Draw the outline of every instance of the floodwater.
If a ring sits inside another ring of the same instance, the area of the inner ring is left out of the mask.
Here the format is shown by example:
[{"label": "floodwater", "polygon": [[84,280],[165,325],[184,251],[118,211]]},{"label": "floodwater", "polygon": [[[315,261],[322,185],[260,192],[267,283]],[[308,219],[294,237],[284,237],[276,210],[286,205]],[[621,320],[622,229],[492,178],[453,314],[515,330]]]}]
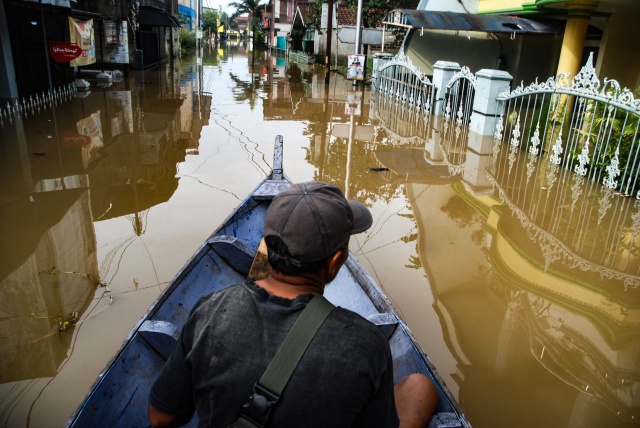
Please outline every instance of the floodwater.
[{"label": "floodwater", "polygon": [[640,421],[640,203],[632,198],[623,198],[507,147],[498,147],[490,154],[480,155],[466,148],[468,131],[437,118],[417,118],[401,106],[370,92],[370,87],[356,89],[340,75],[333,75],[329,87],[324,86],[324,70],[245,51],[242,45],[231,45],[205,51],[201,60],[186,59],[143,73],[136,73],[107,89],[93,88],[91,94],[28,110],[18,120],[1,115],[2,159],[0,166],[0,426],[61,427],[134,325],[198,247],[270,170],[275,135],[284,135],[284,171],[294,181],[320,179],[336,185],[371,208],[375,221],[370,231],[353,239],[350,248],[390,297],[440,373],[474,427],[632,427]]}]

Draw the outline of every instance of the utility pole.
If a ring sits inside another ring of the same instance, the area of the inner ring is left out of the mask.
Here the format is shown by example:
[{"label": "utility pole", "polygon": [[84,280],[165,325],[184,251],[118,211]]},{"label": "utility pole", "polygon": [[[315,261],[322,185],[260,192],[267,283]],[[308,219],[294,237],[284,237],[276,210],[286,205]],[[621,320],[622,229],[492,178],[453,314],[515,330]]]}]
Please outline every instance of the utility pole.
[{"label": "utility pole", "polygon": [[333,0],[328,0],[327,27],[327,31],[325,55],[326,72],[325,75],[325,84],[329,84],[330,80],[330,63],[331,55],[332,37],[333,25],[332,27],[333,17]]},{"label": "utility pole", "polygon": [[[357,11],[356,27],[355,42],[355,53],[357,56],[360,52],[360,48],[362,28],[362,0],[358,0]],[[357,80],[353,80],[353,87],[357,86]],[[366,70],[366,59],[363,65]]]}]

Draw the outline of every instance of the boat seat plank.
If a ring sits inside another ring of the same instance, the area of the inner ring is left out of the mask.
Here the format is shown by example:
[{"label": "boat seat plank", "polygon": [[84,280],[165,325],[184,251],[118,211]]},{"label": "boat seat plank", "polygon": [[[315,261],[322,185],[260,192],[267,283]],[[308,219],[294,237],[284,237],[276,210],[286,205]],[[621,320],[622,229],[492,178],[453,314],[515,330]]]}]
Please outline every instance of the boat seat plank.
[{"label": "boat seat plank", "polygon": [[180,333],[180,330],[173,324],[167,321],[151,320],[146,320],[141,325],[138,332],[145,341],[150,346],[166,360],[169,356],[176,344]]},{"label": "boat seat plank", "polygon": [[269,200],[282,191],[288,188],[291,184],[286,180],[266,180],[256,189],[252,195],[253,198],[257,200]]},{"label": "boat seat plank", "polygon": [[225,235],[221,236],[216,236],[210,239],[208,243],[211,249],[213,249],[221,258],[227,264],[244,276],[248,275],[254,258],[254,249],[244,242],[234,237]]},{"label": "boat seat plank", "polygon": [[367,319],[371,322],[376,325],[385,336],[388,341],[391,338],[396,329],[398,325],[398,321],[397,317],[393,314],[389,313],[380,313],[378,314],[373,314],[368,316]]}]

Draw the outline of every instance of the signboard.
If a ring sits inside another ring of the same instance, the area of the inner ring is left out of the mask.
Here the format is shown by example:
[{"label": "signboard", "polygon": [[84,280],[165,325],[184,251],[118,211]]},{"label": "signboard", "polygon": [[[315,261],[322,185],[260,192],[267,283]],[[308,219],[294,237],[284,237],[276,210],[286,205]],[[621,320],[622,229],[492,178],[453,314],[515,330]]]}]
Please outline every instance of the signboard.
[{"label": "signboard", "polygon": [[[375,45],[382,44],[382,29],[363,28],[361,36],[361,43],[367,45]],[[346,43],[355,44],[356,34],[356,27],[342,27],[338,32],[338,38],[342,43]]]},{"label": "signboard", "polygon": [[[328,18],[328,6],[327,2],[322,4],[321,17],[321,29],[325,29],[327,28]],[[332,27],[333,29],[337,28],[337,18],[336,3],[334,3],[333,6],[332,23]]]},{"label": "signboard", "polygon": [[347,80],[353,80],[360,81],[364,80],[365,55],[361,55],[348,55],[348,61]]},{"label": "signboard", "polygon": [[350,115],[361,115],[362,93],[359,91],[347,91],[347,97],[345,105],[345,114]]},{"label": "signboard", "polygon": [[122,21],[115,26],[116,32],[115,44],[107,44],[104,48],[104,61],[108,63],[129,64],[128,34],[127,21]]},{"label": "signboard", "polygon": [[80,66],[92,64],[96,62],[95,51],[95,44],[93,18],[86,21],[73,18],[74,17],[68,17],[69,22],[70,38],[71,43],[79,46],[82,50],[81,55],[75,59],[71,60],[70,65],[73,66]]},{"label": "signboard", "polygon": [[202,39],[203,37],[203,31],[201,30],[196,30],[196,39]]},{"label": "signboard", "polygon": [[65,42],[49,42],[49,52],[51,56],[56,62],[61,63],[69,62],[81,55],[82,50],[79,46]]}]

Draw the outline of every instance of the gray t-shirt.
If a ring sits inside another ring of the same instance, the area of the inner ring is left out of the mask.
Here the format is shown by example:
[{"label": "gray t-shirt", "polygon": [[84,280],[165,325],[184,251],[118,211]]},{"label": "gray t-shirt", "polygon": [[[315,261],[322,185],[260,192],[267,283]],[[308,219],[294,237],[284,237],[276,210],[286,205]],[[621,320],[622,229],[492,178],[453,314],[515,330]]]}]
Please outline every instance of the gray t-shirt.
[{"label": "gray t-shirt", "polygon": [[[292,300],[270,295],[251,281],[202,297],[196,305],[184,327],[177,345],[152,388],[148,401],[157,409],[173,415],[191,414],[197,409],[200,426],[228,427],[237,420],[242,406],[252,393],[253,386],[260,377],[299,315],[312,296],[304,295]],[[337,308],[327,319],[314,338],[291,378],[270,417],[269,427],[397,427],[399,423],[394,401],[392,357],[386,338],[373,324],[349,310]]]}]

